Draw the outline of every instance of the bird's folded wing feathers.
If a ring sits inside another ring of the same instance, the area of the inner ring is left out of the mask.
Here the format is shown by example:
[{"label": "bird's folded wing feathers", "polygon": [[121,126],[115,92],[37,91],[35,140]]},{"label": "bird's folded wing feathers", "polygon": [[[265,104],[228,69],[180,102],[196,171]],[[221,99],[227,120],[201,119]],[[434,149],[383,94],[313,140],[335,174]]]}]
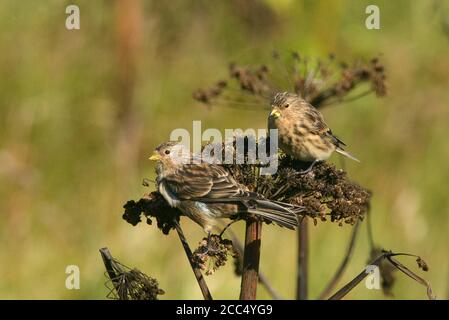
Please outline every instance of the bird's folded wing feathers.
[{"label": "bird's folded wing feathers", "polygon": [[189,165],[185,165],[174,174],[164,177],[163,182],[166,189],[180,200],[219,199],[234,197],[243,194],[244,192],[238,185],[226,169],[217,165],[209,165],[205,166],[200,164],[191,164]]},{"label": "bird's folded wing feathers", "polygon": [[331,129],[327,126],[321,113],[312,106],[309,107],[311,108],[307,110],[306,115],[309,119],[312,124],[311,132],[312,132],[319,135],[323,135],[329,138],[335,146],[339,147],[340,146],[346,146],[346,144],[332,133]]},{"label": "bird's folded wing feathers", "polygon": [[309,108],[306,109],[303,114],[303,117],[307,118],[307,122],[311,124],[311,126],[310,130],[318,134],[326,131],[329,129],[323,118],[322,114],[314,107],[310,105],[309,104]]},{"label": "bird's folded wing feathers", "polygon": [[337,147],[343,146],[347,146],[346,145],[341,139],[340,140],[337,136],[333,135],[332,131],[329,128],[328,131],[326,133],[327,136],[331,139],[333,144]]}]

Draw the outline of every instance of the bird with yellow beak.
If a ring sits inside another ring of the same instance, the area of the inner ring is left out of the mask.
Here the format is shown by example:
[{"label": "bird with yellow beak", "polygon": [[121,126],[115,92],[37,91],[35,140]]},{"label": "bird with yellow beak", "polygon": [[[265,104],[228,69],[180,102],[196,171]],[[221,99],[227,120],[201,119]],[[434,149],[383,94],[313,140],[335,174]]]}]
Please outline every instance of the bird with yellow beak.
[{"label": "bird with yellow beak", "polygon": [[305,162],[311,162],[311,164],[303,173],[309,172],[315,163],[321,161],[328,159],[334,151],[335,151],[358,162],[361,162],[343,149],[345,143],[335,136],[325,122],[321,113],[315,108],[304,100],[298,95],[293,93],[283,92],[275,95],[271,103],[271,111],[268,120],[268,129],[278,129],[278,144],[281,150],[295,159]]},{"label": "bird with yellow beak", "polygon": [[[222,225],[218,220],[225,218],[243,218],[247,216],[257,216],[264,220],[270,221],[287,228],[293,229],[298,225],[297,214],[302,211],[302,207],[271,201],[256,193],[248,191],[247,188],[237,182],[226,168],[221,165],[202,162],[186,163],[172,156],[177,153],[178,142],[168,142],[159,145],[149,159],[155,161],[157,177],[156,182],[158,190],[170,206],[180,209],[184,214],[198,224],[209,234],[216,228]],[[192,157],[190,153],[181,153],[185,156]]]}]

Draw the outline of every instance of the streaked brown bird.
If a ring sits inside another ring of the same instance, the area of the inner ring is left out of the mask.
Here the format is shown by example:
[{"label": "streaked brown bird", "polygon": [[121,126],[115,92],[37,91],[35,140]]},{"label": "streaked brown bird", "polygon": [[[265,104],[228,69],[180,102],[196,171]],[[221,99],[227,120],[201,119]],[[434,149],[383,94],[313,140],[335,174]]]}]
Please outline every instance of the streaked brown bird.
[{"label": "streaked brown bird", "polygon": [[[156,182],[158,189],[170,206],[180,209],[184,214],[202,227],[210,235],[213,229],[219,227],[219,219],[252,215],[259,216],[286,228],[293,229],[298,225],[297,215],[303,208],[279,202],[270,201],[255,193],[249,191],[243,186],[237,183],[230,173],[222,165],[192,162],[187,164],[175,158],[181,153],[175,149],[178,143],[174,142],[168,142],[160,145],[156,148],[150,160],[157,161],[156,169],[157,177]],[[188,157],[193,157],[189,152]]]},{"label": "streaked brown bird", "polygon": [[268,129],[278,129],[278,143],[281,150],[287,154],[298,160],[306,162],[311,162],[311,164],[303,173],[309,172],[317,162],[328,159],[334,151],[335,151],[358,162],[361,162],[352,155],[344,150],[345,143],[335,136],[325,122],[321,113],[298,95],[293,93],[283,92],[275,95],[271,103],[271,112],[268,118]]}]

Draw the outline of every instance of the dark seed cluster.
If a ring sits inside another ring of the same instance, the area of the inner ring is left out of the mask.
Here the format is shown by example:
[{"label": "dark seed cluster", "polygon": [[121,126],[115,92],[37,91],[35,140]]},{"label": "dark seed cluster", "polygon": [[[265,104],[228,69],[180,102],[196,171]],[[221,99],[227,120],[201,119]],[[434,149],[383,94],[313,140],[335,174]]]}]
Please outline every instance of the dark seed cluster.
[{"label": "dark seed cluster", "polygon": [[211,235],[208,244],[208,238],[203,238],[198,247],[195,251],[193,255],[193,260],[197,267],[204,271],[206,275],[211,275],[217,271],[220,267],[225,265],[227,261],[229,256],[233,258],[238,258],[238,253],[234,248],[231,240],[226,239],[222,239],[219,235]]},{"label": "dark seed cluster", "polygon": [[430,270],[429,269],[428,265],[421,257],[417,257],[416,261],[418,265],[419,268],[426,272]]},{"label": "dark seed cluster", "polygon": [[168,234],[170,230],[175,228],[174,223],[174,219],[179,222],[179,217],[182,213],[177,209],[170,207],[163,197],[159,192],[153,192],[146,195],[138,201],[130,200],[124,205],[124,210],[123,219],[134,226],[141,222],[141,215],[143,214],[146,218],[147,223],[151,225],[152,223],[152,218],[155,218],[157,222],[157,226],[164,234]]},{"label": "dark seed cluster", "polygon": [[344,223],[354,225],[358,219],[362,220],[368,209],[371,196],[371,192],[365,189],[356,183],[349,180],[346,173],[340,169],[336,169],[334,165],[327,163],[320,163],[314,166],[313,170],[307,174],[300,173],[308,165],[292,159],[285,155],[280,158],[277,174],[271,175],[258,175],[255,166],[247,165],[230,165],[229,168],[238,182],[271,200],[280,201],[305,207],[305,211],[300,214],[313,218],[316,225],[318,220],[336,222],[340,225]]}]

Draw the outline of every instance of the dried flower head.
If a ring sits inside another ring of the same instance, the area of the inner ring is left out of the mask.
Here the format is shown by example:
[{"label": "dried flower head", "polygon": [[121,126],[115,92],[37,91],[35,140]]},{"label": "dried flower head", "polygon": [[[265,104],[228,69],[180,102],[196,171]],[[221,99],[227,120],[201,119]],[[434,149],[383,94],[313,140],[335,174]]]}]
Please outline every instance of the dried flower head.
[{"label": "dried flower head", "polygon": [[220,267],[225,265],[227,261],[229,256],[237,260],[239,256],[237,252],[234,248],[231,240],[226,239],[222,239],[220,235],[211,235],[208,243],[208,238],[203,238],[198,247],[195,251],[193,255],[193,260],[197,267],[204,271],[208,276],[216,272]]},{"label": "dried flower head", "polygon": [[133,269],[128,271],[120,273],[115,279],[111,279],[111,282],[116,282],[117,286],[111,288],[107,298],[122,300],[158,300],[157,296],[165,294],[164,290],[159,288],[157,280],[146,275],[137,269]]},{"label": "dried flower head", "polygon": [[[260,166],[256,164],[235,164],[225,165],[237,181],[253,191],[265,197],[270,200],[286,202],[295,205],[303,206],[305,210],[302,214],[314,219],[315,225],[318,220],[324,221],[329,220],[340,224],[345,223],[353,225],[358,219],[362,220],[368,210],[371,197],[371,192],[348,179],[346,172],[340,169],[336,169],[334,165],[327,163],[320,163],[314,166],[313,170],[307,174],[302,173],[304,166],[309,166],[286,155],[282,155],[279,159],[277,172],[273,175],[259,175]],[[243,156],[247,160],[247,147]],[[244,142],[246,147],[249,139],[245,138]],[[223,145],[223,150],[230,146]],[[260,144],[256,144],[257,149]]]},{"label": "dried flower head", "polygon": [[158,300],[157,296],[165,294],[164,290],[160,289],[157,280],[144,274],[136,268],[132,269],[119,262],[119,261],[111,256],[107,248],[104,248],[100,250],[107,271],[105,274],[109,280],[105,283],[106,287],[110,290],[107,296],[108,298],[122,300]]},{"label": "dried flower head", "polygon": [[168,204],[159,192],[153,192],[146,195],[136,202],[133,200],[128,201],[124,206],[125,211],[122,218],[134,226],[141,222],[141,215],[143,214],[146,218],[147,223],[151,225],[152,223],[152,218],[156,218],[158,228],[166,235],[170,232],[170,230],[175,228],[174,223],[174,219],[179,222],[179,217],[181,213],[178,209],[170,207]]},{"label": "dried flower head", "polygon": [[419,268],[426,272],[430,270],[429,269],[428,265],[421,257],[417,257],[417,259],[416,260]]},{"label": "dried flower head", "polygon": [[[380,59],[376,57],[367,62],[359,60],[349,63],[336,61],[335,55],[331,54],[325,61],[319,59],[313,60],[302,56],[294,51],[291,56],[283,60],[279,53],[274,52],[272,56],[272,63],[268,65],[264,64],[255,67],[238,65],[234,63],[230,64],[228,78],[218,82],[210,88],[197,90],[193,95],[194,99],[203,103],[210,104],[217,102],[219,97],[224,98],[224,102],[228,101],[229,105],[237,104],[250,105],[251,101],[260,106],[265,107],[274,93],[281,91],[293,91],[316,107],[352,100],[373,92],[379,97],[386,95],[386,78],[383,65],[381,64]],[[354,93],[356,89],[362,86],[367,83],[367,89],[360,93]],[[280,77],[289,82],[287,86],[280,84]]]}]

